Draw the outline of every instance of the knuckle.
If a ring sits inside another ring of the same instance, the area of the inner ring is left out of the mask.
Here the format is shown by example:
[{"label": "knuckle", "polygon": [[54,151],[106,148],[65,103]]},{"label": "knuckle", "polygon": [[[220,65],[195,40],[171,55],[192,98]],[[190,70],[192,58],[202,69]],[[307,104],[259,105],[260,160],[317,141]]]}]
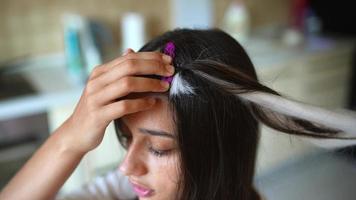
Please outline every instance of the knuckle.
[{"label": "knuckle", "polygon": [[90,80],[89,80],[86,87],[85,92],[88,96],[89,95],[93,93],[94,91],[94,82]]},{"label": "knuckle", "polygon": [[123,67],[125,68],[123,68],[126,73],[129,74],[134,74],[136,71],[136,66],[135,68],[136,63],[135,60],[128,60],[124,62],[124,66]]},{"label": "knuckle", "polygon": [[124,56],[126,59],[133,59],[134,58],[134,54],[132,52],[130,52],[128,53]]},{"label": "knuckle", "polygon": [[86,96],[90,95],[93,91],[92,85],[91,82],[88,82],[86,88],[85,87],[85,92],[84,92]]},{"label": "knuckle", "polygon": [[124,100],[120,102],[119,106],[118,106],[120,111],[124,113],[128,112],[130,108],[129,102]]},{"label": "knuckle", "polygon": [[156,65],[157,67],[158,65],[157,70],[159,72],[165,72],[166,70],[164,63],[157,61],[155,62],[157,62]]},{"label": "knuckle", "polygon": [[131,67],[129,68],[134,67],[135,63],[135,60],[133,59],[129,59],[125,60],[125,66],[129,67]]},{"label": "knuckle", "polygon": [[95,76],[101,72],[101,69],[102,65],[98,65],[94,67],[91,73],[90,77],[94,77]]},{"label": "knuckle", "polygon": [[121,92],[122,88],[121,89],[120,84],[113,84],[109,86],[107,86],[107,91],[111,93],[114,93]]},{"label": "knuckle", "polygon": [[94,67],[92,71],[92,73],[98,73],[100,70],[102,66],[103,65],[98,65]]},{"label": "knuckle", "polygon": [[121,87],[125,90],[130,90],[130,89],[132,86],[133,81],[128,77],[123,77],[120,82],[122,83],[120,83],[120,87]]},{"label": "knuckle", "polygon": [[154,52],[153,57],[155,60],[162,60],[162,56],[163,54],[159,52]]}]

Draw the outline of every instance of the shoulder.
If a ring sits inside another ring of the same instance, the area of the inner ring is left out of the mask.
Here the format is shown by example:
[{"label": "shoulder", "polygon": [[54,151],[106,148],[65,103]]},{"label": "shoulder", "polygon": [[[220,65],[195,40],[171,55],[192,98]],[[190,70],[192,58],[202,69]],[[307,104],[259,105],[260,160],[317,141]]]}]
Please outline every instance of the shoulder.
[{"label": "shoulder", "polygon": [[120,171],[117,170],[113,171],[109,171],[106,175],[96,178],[91,182],[81,187],[66,194],[63,194],[56,197],[56,200],[69,200],[73,199],[79,200],[83,199],[90,200],[94,199],[113,200],[126,200],[135,199],[136,196],[130,183],[127,177],[123,175]]}]

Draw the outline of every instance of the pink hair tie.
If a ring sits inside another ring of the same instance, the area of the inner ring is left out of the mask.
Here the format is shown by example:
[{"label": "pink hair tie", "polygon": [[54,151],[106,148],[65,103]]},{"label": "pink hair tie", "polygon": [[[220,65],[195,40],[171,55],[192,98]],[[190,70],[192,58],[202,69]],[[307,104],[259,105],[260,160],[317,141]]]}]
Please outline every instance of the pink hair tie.
[{"label": "pink hair tie", "polygon": [[[164,54],[168,55],[172,57],[172,61],[174,59],[175,53],[175,46],[173,42],[168,42],[165,46],[164,50]],[[172,76],[164,77],[161,78],[161,80],[168,82],[170,85],[173,79],[173,74]]]}]

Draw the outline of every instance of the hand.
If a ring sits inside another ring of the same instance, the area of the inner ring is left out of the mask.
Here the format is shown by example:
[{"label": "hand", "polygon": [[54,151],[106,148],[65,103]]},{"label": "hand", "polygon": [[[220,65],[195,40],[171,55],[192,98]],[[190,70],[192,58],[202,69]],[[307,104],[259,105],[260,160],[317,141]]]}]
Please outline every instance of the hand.
[{"label": "hand", "polygon": [[[136,53],[129,49],[124,55],[108,63],[95,67],[91,74],[80,99],[73,113],[64,124],[67,129],[63,133],[66,138],[66,145],[69,145],[70,149],[81,153],[85,153],[97,147],[102,141],[106,128],[111,121],[119,118],[127,114],[145,110],[150,108],[155,102],[153,97],[138,98],[134,99],[122,99],[131,92],[163,92],[168,90],[169,86],[167,82],[151,78],[139,77],[133,75],[144,75],[153,74],[163,76],[171,76],[174,72],[174,68],[170,65],[171,61],[171,57],[158,52],[142,52]],[[167,71],[168,66],[173,71]]]}]

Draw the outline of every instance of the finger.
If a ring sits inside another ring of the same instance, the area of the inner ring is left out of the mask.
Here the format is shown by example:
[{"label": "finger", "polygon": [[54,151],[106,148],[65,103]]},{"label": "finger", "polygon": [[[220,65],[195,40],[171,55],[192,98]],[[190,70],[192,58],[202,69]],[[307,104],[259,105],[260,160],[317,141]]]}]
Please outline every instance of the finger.
[{"label": "finger", "polygon": [[135,52],[130,48],[129,48],[125,50],[122,56],[126,56],[127,54]]},{"label": "finger", "polygon": [[[89,76],[89,80],[95,79],[97,77],[106,72],[110,69],[111,66],[107,64],[103,64],[103,65],[98,66],[94,68],[90,77]],[[122,56],[125,56],[129,54],[129,53],[133,53],[134,51],[130,48],[126,49],[123,53]],[[120,56],[119,58],[121,58]]]},{"label": "finger", "polygon": [[168,55],[163,54],[159,52],[140,52],[136,53],[132,51],[134,50],[128,50],[128,52],[123,56],[118,58],[111,61],[106,64],[106,69],[110,69],[120,64],[126,60],[127,59],[131,59],[138,60],[136,59],[151,60],[156,60],[160,62],[162,62],[166,64],[170,64],[172,60],[172,58]]},{"label": "finger", "polygon": [[150,78],[140,77],[127,76],[108,85],[103,89],[93,96],[96,102],[100,105],[104,105],[117,99],[125,96],[130,93],[137,92],[165,92],[170,87],[168,82]]},{"label": "finger", "polygon": [[106,72],[110,70],[114,66],[118,65],[126,59],[140,59],[151,60],[155,60],[169,64],[171,63],[172,59],[170,56],[163,54],[159,52],[141,52],[135,53],[133,50],[129,48],[129,49],[125,51],[123,56],[117,58],[105,64],[99,66],[95,68],[94,69],[89,79],[90,80],[94,79]]},{"label": "finger", "polygon": [[[96,78],[96,77],[101,75],[101,74],[106,72],[111,66],[109,65],[101,65],[100,68],[99,68],[97,73],[92,77],[89,79],[93,79]],[[129,53],[133,53],[134,51],[130,48],[126,49],[123,53],[122,56],[125,56],[129,54]]]},{"label": "finger", "polygon": [[[129,49],[127,54],[121,57],[121,58],[128,59],[139,59],[154,60],[161,61],[165,63],[170,64],[172,60],[172,58],[168,55],[158,52],[135,52],[131,49]],[[118,64],[124,60],[122,59],[115,59],[107,63],[111,66],[113,66]]]},{"label": "finger", "polygon": [[115,102],[110,104],[103,107],[99,110],[98,114],[105,122],[109,123],[113,120],[120,118],[125,115],[145,110],[150,109],[154,104],[156,100],[152,97],[148,97],[144,98],[132,99],[127,99]]},{"label": "finger", "polygon": [[[174,67],[171,65],[165,65],[155,60],[126,60],[126,62],[121,64],[121,65],[114,68],[108,72],[104,74],[93,80],[91,81],[95,81],[93,91],[95,92],[109,84],[124,77],[124,76],[143,75],[151,75],[153,74],[161,76],[170,76],[174,74]],[[168,67],[170,71],[168,71]]]},{"label": "finger", "polygon": [[104,73],[108,70],[108,67],[104,65],[98,65],[100,66],[96,66],[95,69],[94,67],[88,79],[88,81],[92,80],[96,78]]}]

